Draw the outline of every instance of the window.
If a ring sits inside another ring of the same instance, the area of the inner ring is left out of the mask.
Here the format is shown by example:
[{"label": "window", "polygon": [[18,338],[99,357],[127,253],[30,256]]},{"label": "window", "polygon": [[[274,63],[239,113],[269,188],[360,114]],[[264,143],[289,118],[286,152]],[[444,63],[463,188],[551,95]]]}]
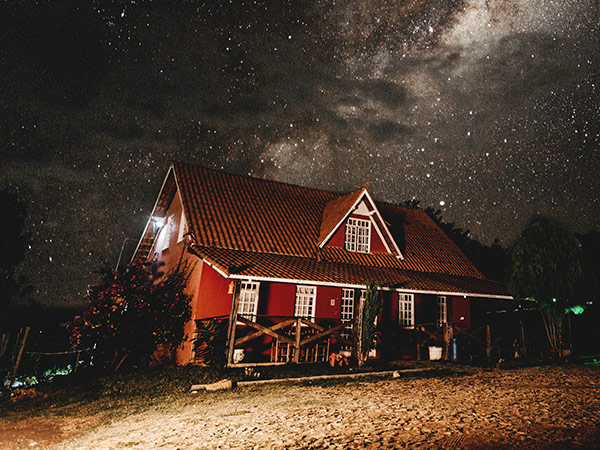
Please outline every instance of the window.
[{"label": "window", "polygon": [[174,216],[172,214],[168,218],[166,223],[160,232],[159,239],[160,239],[158,247],[159,247],[159,251],[163,251],[169,247],[170,243],[171,236],[175,226]]},{"label": "window", "polygon": [[242,282],[240,285],[240,290],[238,302],[238,315],[252,321],[256,321],[257,310],[258,304],[260,283],[256,282]]},{"label": "window", "polygon": [[368,253],[370,249],[370,221],[361,219],[349,218],[346,224],[345,241],[345,246],[346,250]]},{"label": "window", "polygon": [[180,219],[180,223],[177,243],[181,242],[184,238],[188,230],[187,220],[186,219],[183,211],[182,211]]},{"label": "window", "polygon": [[315,307],[316,291],[316,287],[306,286],[297,286],[296,292],[295,309],[294,316],[310,319],[314,319],[315,315]]},{"label": "window", "polygon": [[413,294],[399,294],[399,324],[404,327],[410,327],[414,326],[414,298]]},{"label": "window", "polygon": [[341,308],[341,320],[352,320],[354,317],[354,297],[355,293],[354,289],[342,289]]},{"label": "window", "polygon": [[447,301],[446,296],[439,296],[438,295],[437,300],[439,311],[439,315],[438,319],[437,324],[440,327],[447,322]]}]

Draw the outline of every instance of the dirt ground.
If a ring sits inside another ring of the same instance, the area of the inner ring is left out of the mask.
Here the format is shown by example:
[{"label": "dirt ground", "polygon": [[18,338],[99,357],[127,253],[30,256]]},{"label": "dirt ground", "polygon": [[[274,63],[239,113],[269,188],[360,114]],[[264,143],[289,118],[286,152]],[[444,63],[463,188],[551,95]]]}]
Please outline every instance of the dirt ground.
[{"label": "dirt ground", "polygon": [[600,368],[566,366],[525,368],[509,370],[469,370],[461,374],[430,377],[404,376],[397,378],[324,382],[312,384],[284,384],[237,388],[232,391],[177,395],[143,408],[120,407],[108,415],[100,411],[88,416],[54,416],[47,414],[40,418],[14,422],[0,421],[0,449],[262,449],[327,448],[338,449],[385,448],[600,448]]}]

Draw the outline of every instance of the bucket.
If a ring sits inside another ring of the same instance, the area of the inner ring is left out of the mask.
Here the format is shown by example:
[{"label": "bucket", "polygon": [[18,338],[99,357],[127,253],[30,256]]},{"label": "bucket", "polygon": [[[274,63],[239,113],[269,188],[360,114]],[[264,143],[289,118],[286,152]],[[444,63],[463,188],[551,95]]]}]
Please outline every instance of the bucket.
[{"label": "bucket", "polygon": [[434,346],[429,346],[429,359],[432,360],[440,360],[442,356],[442,347]]}]

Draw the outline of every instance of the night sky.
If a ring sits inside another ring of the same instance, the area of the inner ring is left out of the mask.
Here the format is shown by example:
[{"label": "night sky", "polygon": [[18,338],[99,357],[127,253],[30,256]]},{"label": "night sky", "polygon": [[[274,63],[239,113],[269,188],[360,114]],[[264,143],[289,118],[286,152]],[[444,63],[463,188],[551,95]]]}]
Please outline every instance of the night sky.
[{"label": "night sky", "polygon": [[577,232],[599,227],[600,209],[600,11],[599,0],[344,1],[54,1],[2,2],[0,9],[0,137],[1,153],[0,187],[16,188],[27,202],[32,243],[22,270],[33,282],[36,300],[58,303],[79,301],[103,260],[114,266],[125,238],[139,238],[172,159],[329,190],[350,191],[370,180],[370,191],[376,198],[399,203],[413,198],[442,210],[444,218],[471,230],[473,236],[487,244],[497,237],[508,246],[535,212],[559,218]]}]

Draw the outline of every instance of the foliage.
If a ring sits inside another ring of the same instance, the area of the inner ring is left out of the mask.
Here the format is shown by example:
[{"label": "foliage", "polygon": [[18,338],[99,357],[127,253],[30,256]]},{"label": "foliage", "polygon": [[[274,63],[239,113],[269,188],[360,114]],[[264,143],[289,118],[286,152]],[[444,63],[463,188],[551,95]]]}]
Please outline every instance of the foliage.
[{"label": "foliage", "polygon": [[583,299],[585,282],[581,248],[574,235],[556,221],[541,217],[533,220],[522,233],[512,249],[512,271],[508,286],[509,290],[515,297],[533,299],[537,302],[543,318],[550,346],[555,355],[559,355],[562,348],[562,325],[563,319],[573,306],[579,305]]},{"label": "foliage", "polygon": [[184,291],[191,269],[184,264],[177,267],[157,281],[142,263],[134,262],[124,270],[113,272],[105,269],[98,284],[89,288],[87,298],[89,305],[86,311],[67,325],[70,332],[71,343],[75,349],[94,348],[94,363],[106,368],[117,370],[126,360],[128,365],[147,365],[158,348],[169,357],[185,337],[184,326],[191,318],[190,298]]},{"label": "foliage", "polygon": [[586,279],[587,292],[591,299],[596,302],[600,302],[600,260],[597,255],[600,255],[600,232],[593,230],[581,235],[577,236],[581,244],[583,256],[583,262]]},{"label": "foliage", "polygon": [[[29,288],[27,280],[18,276],[17,268],[24,258],[26,249],[29,243],[30,237],[24,230],[27,213],[25,204],[16,193],[6,190],[0,190],[0,253],[2,257],[0,261],[0,318],[0,328],[5,329],[14,324],[8,321],[15,317],[14,307],[20,307],[24,305],[14,305],[14,301],[25,298]],[[9,309],[14,310],[9,313]]]},{"label": "foliage", "polygon": [[194,344],[195,348],[196,359],[210,365],[220,367],[224,366],[226,362],[227,321],[220,319],[211,319],[197,322],[197,337]]},{"label": "foliage", "polygon": [[359,319],[357,324],[354,328],[353,338],[355,343],[355,351],[359,367],[363,366],[369,352],[373,347],[375,336],[376,327],[375,322],[377,316],[381,311],[383,304],[383,299],[378,291],[376,282],[372,281],[366,286],[365,298],[361,305],[359,305],[358,313]]}]

